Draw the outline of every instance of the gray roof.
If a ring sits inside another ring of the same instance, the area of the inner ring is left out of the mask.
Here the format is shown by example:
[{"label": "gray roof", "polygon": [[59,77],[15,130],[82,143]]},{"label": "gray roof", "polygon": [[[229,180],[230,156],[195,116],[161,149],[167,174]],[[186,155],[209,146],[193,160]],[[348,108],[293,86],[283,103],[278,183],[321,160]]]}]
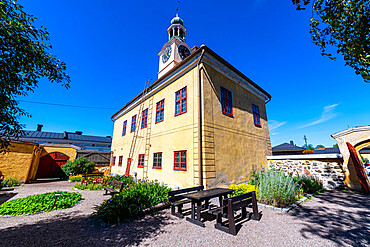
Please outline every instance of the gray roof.
[{"label": "gray roof", "polygon": [[109,143],[109,145],[112,141],[112,138],[110,137],[95,136],[85,135],[75,133],[67,132],[61,133],[53,132],[35,131],[31,131],[27,130],[23,132],[25,132],[25,136],[21,137],[20,139],[24,140],[37,138],[40,139],[52,139],[71,140],[89,142]]},{"label": "gray roof", "polygon": [[278,145],[274,147],[272,147],[272,151],[287,151],[302,150],[303,152],[304,148],[297,146],[294,144],[288,143],[284,143],[279,145]]},{"label": "gray roof", "polygon": [[338,147],[334,147],[336,148],[328,148],[318,149],[314,150],[314,154],[327,154],[336,153],[340,153],[340,151]]}]

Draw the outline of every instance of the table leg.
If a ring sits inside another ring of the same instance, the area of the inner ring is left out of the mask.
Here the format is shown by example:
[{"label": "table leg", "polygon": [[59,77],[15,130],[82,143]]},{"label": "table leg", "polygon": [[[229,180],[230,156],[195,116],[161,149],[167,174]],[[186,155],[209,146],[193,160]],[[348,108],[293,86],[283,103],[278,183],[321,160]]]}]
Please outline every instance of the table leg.
[{"label": "table leg", "polygon": [[201,215],[201,201],[199,201],[198,200],[197,205],[196,212],[197,210],[196,215],[197,213],[196,218],[199,222],[200,221]]},{"label": "table leg", "polygon": [[195,219],[195,201],[192,201],[191,206],[191,218],[194,219]]},{"label": "table leg", "polygon": [[223,205],[223,197],[221,194],[219,197],[219,203],[222,208]]},{"label": "table leg", "polygon": [[195,200],[192,200],[191,217],[187,217],[186,220],[191,222],[195,224],[200,226],[205,227],[205,225],[204,223],[200,221],[201,215],[201,201],[196,202]]}]

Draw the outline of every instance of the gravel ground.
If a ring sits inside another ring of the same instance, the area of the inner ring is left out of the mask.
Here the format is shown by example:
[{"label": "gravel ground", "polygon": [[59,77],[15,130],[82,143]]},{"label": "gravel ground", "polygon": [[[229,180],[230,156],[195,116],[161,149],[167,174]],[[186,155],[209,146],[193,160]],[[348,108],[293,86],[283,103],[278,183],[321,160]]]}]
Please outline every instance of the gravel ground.
[{"label": "gravel ground", "polygon": [[[150,215],[117,226],[103,227],[91,218],[92,207],[100,203],[108,197],[103,195],[104,191],[80,191],[84,198],[81,203],[70,209],[25,216],[11,217],[0,217],[0,246],[133,246],[370,246],[370,197],[351,192],[339,191],[331,191],[317,196],[288,213],[283,213],[263,208],[258,209],[263,213],[260,221],[248,220],[242,222],[242,226],[236,237],[214,229],[215,220],[205,222],[206,228],[197,226],[183,219],[179,219],[170,215],[169,210],[164,210],[154,216]],[[74,191],[71,184],[67,182],[51,182],[53,183],[30,184],[14,190],[15,196],[11,199],[57,190]]]}]

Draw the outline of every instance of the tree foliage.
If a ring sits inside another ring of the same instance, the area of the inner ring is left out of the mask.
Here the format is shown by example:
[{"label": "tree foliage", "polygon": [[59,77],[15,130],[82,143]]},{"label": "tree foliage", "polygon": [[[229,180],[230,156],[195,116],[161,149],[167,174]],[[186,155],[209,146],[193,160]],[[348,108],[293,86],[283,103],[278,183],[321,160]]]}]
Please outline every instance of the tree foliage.
[{"label": "tree foliage", "polygon": [[315,149],[313,145],[311,144],[305,145],[307,144],[303,145],[304,150],[305,149],[314,150]]},{"label": "tree foliage", "polygon": [[325,146],[321,144],[319,144],[314,148],[316,149],[321,148],[325,148]]},{"label": "tree foliage", "polygon": [[61,167],[63,171],[67,177],[71,174],[76,174],[74,175],[80,174],[84,174],[91,173],[94,171],[95,167],[95,162],[91,161],[90,161],[85,157],[81,157],[71,161],[69,161]]},{"label": "tree foliage", "polygon": [[67,66],[48,51],[52,49],[52,45],[49,43],[50,37],[46,28],[33,26],[36,19],[33,15],[25,13],[22,6],[13,1],[7,0],[1,0],[0,3],[0,137],[0,153],[7,151],[10,139],[18,139],[22,134],[23,125],[19,123],[18,119],[22,116],[30,116],[25,110],[20,108],[16,99],[17,96],[24,96],[33,91],[38,85],[40,78],[45,77],[50,81],[58,83],[67,88],[69,87],[70,78],[65,72]]},{"label": "tree foliage", "polygon": [[310,33],[314,44],[320,47],[322,55],[327,56],[335,61],[335,57],[328,50],[335,47],[337,53],[343,55],[346,66],[352,67],[357,75],[361,75],[365,82],[370,82],[370,0],[358,0],[354,1],[346,0],[292,0],[293,4],[297,5],[297,10],[304,10],[304,6],[312,3],[312,17],[310,21]]}]

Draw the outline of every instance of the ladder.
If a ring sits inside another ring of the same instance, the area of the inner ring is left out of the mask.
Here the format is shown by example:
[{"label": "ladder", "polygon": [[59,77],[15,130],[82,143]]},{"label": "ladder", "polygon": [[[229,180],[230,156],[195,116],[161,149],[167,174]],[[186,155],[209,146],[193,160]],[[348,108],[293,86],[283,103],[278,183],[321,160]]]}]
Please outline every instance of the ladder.
[{"label": "ladder", "polygon": [[152,116],[153,106],[153,98],[150,98],[149,100],[148,113],[147,132],[146,131],[145,149],[144,163],[143,172],[143,179],[147,179],[148,178],[148,174],[149,158],[151,143],[150,145],[151,129]]},{"label": "ladder", "polygon": [[127,160],[127,163],[125,175],[130,175],[131,165],[131,164],[133,157],[138,136],[139,131],[141,122],[141,115],[144,108],[145,100],[145,96],[147,95],[150,81],[151,81],[151,79],[147,81],[146,81],[143,93],[140,100],[139,111],[136,118],[136,124],[134,133],[131,144]]}]

